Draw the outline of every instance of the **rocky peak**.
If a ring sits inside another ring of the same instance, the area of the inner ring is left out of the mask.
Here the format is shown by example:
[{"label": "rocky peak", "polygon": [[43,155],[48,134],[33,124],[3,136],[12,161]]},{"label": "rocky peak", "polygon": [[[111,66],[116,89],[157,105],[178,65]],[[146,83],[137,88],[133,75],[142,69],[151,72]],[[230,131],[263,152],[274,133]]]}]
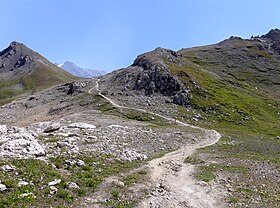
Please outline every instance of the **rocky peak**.
[{"label": "rocky peak", "polygon": [[272,40],[274,42],[278,42],[276,43],[280,44],[280,30],[278,29],[273,29],[271,30],[267,33],[268,34],[262,36],[262,38],[266,38]]},{"label": "rocky peak", "polygon": [[135,66],[141,68],[141,70],[137,77],[134,89],[138,91],[143,91],[147,95],[151,96],[158,93],[167,96],[171,97],[174,103],[181,105],[186,105],[191,96],[189,95],[187,90],[184,89],[184,85],[182,85],[176,77],[171,74],[168,68],[167,64],[181,60],[181,55],[172,50],[161,48],[156,48],[154,51],[147,53],[141,55],[137,57],[132,66]]},{"label": "rocky peak", "polygon": [[231,46],[242,43],[244,41],[241,37],[235,36],[230,36],[229,38],[224,40],[219,43],[220,44],[224,46]]},{"label": "rocky peak", "polygon": [[177,58],[178,59],[181,58],[181,55],[169,49],[166,49],[158,47],[154,51],[142,54],[137,57],[132,65],[133,66],[139,66],[146,70],[153,69],[156,67],[159,69],[164,69],[166,66],[164,61],[167,60],[171,62],[175,62]]},{"label": "rocky peak", "polygon": [[21,53],[25,52],[26,53],[27,51],[31,51],[31,50],[27,48],[24,44],[16,42],[17,41],[12,41],[14,42],[11,42],[9,46],[7,48],[0,52],[0,56],[2,56],[6,54],[13,55],[11,54],[17,53]]},{"label": "rocky peak", "polygon": [[269,44],[270,51],[271,49],[278,57],[280,54],[280,30],[278,29],[274,29],[270,30],[266,35],[261,36],[261,38],[268,40]]},{"label": "rocky peak", "polygon": [[12,71],[15,69],[19,68],[32,62],[36,56],[35,52],[34,52],[23,44],[15,41],[13,41],[7,48],[0,52],[0,70],[3,72],[8,71]]},{"label": "rocky peak", "polygon": [[24,46],[25,45],[16,41],[14,41],[10,43],[10,47],[14,48],[12,49],[16,49],[22,47],[24,47],[22,46],[26,47],[27,46]]},{"label": "rocky peak", "polygon": [[77,66],[75,64],[67,60],[63,65],[64,65]]}]

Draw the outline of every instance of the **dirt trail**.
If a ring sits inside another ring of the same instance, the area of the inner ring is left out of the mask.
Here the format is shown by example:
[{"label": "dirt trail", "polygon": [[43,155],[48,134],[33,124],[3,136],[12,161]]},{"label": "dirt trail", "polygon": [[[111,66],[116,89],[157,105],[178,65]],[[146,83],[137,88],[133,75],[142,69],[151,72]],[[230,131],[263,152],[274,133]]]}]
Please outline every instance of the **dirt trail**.
[{"label": "dirt trail", "polygon": [[176,151],[169,153],[162,157],[150,161],[147,166],[150,171],[151,180],[154,188],[151,197],[141,202],[138,207],[145,208],[174,207],[213,208],[224,207],[226,206],[221,204],[219,197],[222,197],[221,191],[210,186],[206,183],[197,181],[191,176],[194,171],[194,166],[189,164],[184,163],[184,159],[192,154],[196,149],[201,148],[215,144],[220,139],[220,134],[215,131],[208,130],[204,130],[207,136],[201,143],[193,145],[186,146]]},{"label": "dirt trail", "polygon": [[[208,130],[198,127],[176,120],[176,124],[202,130],[201,131],[205,134],[205,138],[195,145],[189,145],[181,148],[176,151],[167,154],[163,157],[151,160],[147,165],[149,171],[149,175],[151,179],[151,186],[153,190],[150,197],[139,203],[138,208],[171,208],[175,207],[200,208],[211,208],[226,207],[226,205],[221,203],[221,199],[223,195],[221,190],[219,188],[211,186],[204,182],[197,182],[192,176],[194,169],[193,165],[184,163],[184,159],[194,153],[195,150],[201,148],[213,145],[218,142],[221,136],[216,130]],[[97,90],[100,96],[101,96],[108,101],[115,107],[125,109],[131,109],[142,112],[151,114],[165,119],[169,121],[175,121],[174,119],[159,114],[136,108],[121,106],[116,103],[111,99],[102,94],[99,88],[99,79],[98,79],[95,87],[89,90],[89,94],[93,90]]]}]

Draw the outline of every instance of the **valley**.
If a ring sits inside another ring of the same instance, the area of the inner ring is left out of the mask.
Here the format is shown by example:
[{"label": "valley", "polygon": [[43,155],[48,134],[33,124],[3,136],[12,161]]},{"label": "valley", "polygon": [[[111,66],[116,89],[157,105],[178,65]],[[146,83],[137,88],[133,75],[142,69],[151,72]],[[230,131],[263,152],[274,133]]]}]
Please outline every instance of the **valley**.
[{"label": "valley", "polygon": [[[233,37],[213,45],[183,49],[176,52],[168,49],[160,48],[138,56],[132,65],[95,78],[79,79],[63,71],[26,47],[17,43],[13,43],[1,53],[0,67],[0,75],[8,82],[2,82],[0,94],[1,99],[0,114],[0,181],[0,207],[148,207],[152,208],[165,207],[254,207],[280,207],[280,160],[280,93],[280,54],[278,49],[280,33],[276,28],[265,35],[244,39]],[[31,57],[32,61],[24,61],[19,53]],[[7,94],[7,88],[17,90],[13,95]],[[14,88],[22,83],[22,90]],[[42,60],[44,68],[40,68]]]}]

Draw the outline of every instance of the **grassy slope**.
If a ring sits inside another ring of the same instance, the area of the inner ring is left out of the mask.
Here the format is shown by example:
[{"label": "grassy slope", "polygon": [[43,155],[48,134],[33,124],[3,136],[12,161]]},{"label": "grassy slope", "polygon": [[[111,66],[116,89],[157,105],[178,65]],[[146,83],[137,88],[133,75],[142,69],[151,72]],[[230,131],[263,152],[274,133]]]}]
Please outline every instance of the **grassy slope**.
[{"label": "grassy slope", "polygon": [[[191,53],[183,54],[186,59],[184,65],[169,64],[170,71],[182,81],[190,87],[193,80],[200,86],[204,88],[207,92],[202,92],[193,87],[193,97],[192,104],[202,116],[207,117],[207,120],[203,120],[199,125],[209,128],[214,128],[223,134],[223,137],[218,144],[200,151],[201,155],[207,153],[211,155],[212,159],[221,163],[217,165],[212,164],[200,165],[200,171],[197,175],[198,178],[206,181],[215,178],[215,173],[219,172],[233,172],[228,168],[228,164],[234,167],[235,173],[239,175],[238,179],[234,180],[231,185],[234,187],[234,192],[228,200],[236,206],[242,206],[247,205],[253,207],[263,206],[270,207],[280,206],[280,189],[275,180],[264,177],[253,168],[253,164],[269,165],[272,169],[267,171],[275,171],[279,176],[280,166],[280,141],[275,138],[280,135],[279,119],[280,105],[279,99],[270,91],[261,90],[262,84],[250,74],[250,81],[246,82],[238,80],[234,80],[236,84],[231,84],[220,76],[216,76],[210,68],[222,68],[225,66],[214,66],[212,62],[203,60],[201,63],[196,58],[196,63],[189,60],[194,60],[192,51]],[[251,197],[262,199],[258,206],[250,201]],[[181,108],[181,114],[188,114],[185,109]],[[247,169],[250,171],[243,171]]]},{"label": "grassy slope", "polygon": [[[39,63],[40,67],[34,69],[34,72],[28,75],[18,78],[0,83],[0,87],[1,91],[0,96],[0,105],[2,105],[11,101],[17,98],[17,96],[27,93],[32,93],[40,91],[61,83],[67,82],[76,79],[75,77],[68,73],[60,69],[55,69],[55,65],[52,68],[44,64]],[[18,89],[14,87],[17,83],[22,83],[23,88],[18,88]]]},{"label": "grassy slope", "polygon": [[[73,157],[62,156],[49,159],[58,168],[55,168],[48,163],[35,159],[16,159],[0,161],[0,166],[7,164],[16,166],[16,171],[11,172],[9,173],[1,171],[0,172],[1,181],[7,186],[8,191],[0,193],[0,207],[6,208],[17,207],[48,207],[50,206],[59,208],[74,207],[75,200],[93,193],[101,182],[107,177],[111,175],[115,175],[121,172],[127,171],[138,166],[138,162],[130,162],[117,160],[111,156],[99,154],[97,155],[93,154],[88,156],[77,156],[76,159],[81,159],[85,162],[85,166],[79,167],[77,165],[67,166],[65,163],[65,159],[72,160]],[[50,187],[48,183],[56,179],[60,179],[62,182],[56,185],[57,193],[50,194]],[[71,189],[67,187],[70,182],[74,182],[81,188],[77,189]],[[18,187],[18,183],[23,179],[31,183],[25,186]],[[116,203],[116,207],[123,207],[122,204],[128,204],[129,202],[124,201]],[[68,174],[65,174],[66,170]]]}]

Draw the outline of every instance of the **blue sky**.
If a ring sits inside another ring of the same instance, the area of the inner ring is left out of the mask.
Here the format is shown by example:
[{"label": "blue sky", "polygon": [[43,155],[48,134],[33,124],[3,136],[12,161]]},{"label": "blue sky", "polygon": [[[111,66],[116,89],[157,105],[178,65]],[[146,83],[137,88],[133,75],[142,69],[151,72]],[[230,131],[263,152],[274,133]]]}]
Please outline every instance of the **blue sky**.
[{"label": "blue sky", "polygon": [[157,47],[163,47],[178,50],[182,48],[210,44],[218,42],[233,35],[248,38],[252,35],[259,35],[267,33],[271,28],[280,28],[280,0],[274,0],[145,0],[17,0],[0,0],[0,16],[1,20],[0,33],[0,48],[3,49],[8,46],[11,41],[15,40],[23,43],[44,56],[53,62],[59,63],[69,60],[80,66],[84,67],[109,71],[130,65],[138,54],[152,50]]}]

